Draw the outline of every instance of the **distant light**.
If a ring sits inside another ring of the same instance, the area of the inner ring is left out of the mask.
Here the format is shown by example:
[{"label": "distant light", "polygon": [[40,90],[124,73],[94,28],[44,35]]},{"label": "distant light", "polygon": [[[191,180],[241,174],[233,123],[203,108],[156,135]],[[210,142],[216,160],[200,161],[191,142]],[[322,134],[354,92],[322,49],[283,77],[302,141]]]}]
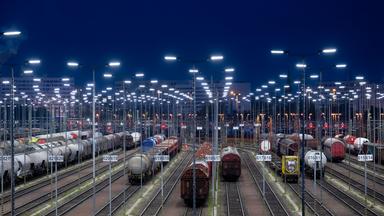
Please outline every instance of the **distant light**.
[{"label": "distant light", "polygon": [[228,76],[230,77],[225,77],[225,80],[233,80],[233,77],[232,77]]},{"label": "distant light", "polygon": [[204,77],[196,77],[196,80],[200,81],[204,80]]},{"label": "distant light", "polygon": [[221,55],[214,55],[209,58],[213,61],[218,61],[223,60],[224,57]]},{"label": "distant light", "polygon": [[131,80],[125,80],[124,83],[127,84],[131,84]]},{"label": "distant light", "polygon": [[158,83],[158,80],[151,80],[150,83],[154,84]]},{"label": "distant light", "polygon": [[325,48],[327,49],[323,49],[322,52],[322,53],[327,54],[336,53],[337,49],[335,48]]},{"label": "distant light", "polygon": [[39,64],[42,62],[40,60],[36,59],[32,59],[27,62],[30,64]]},{"label": "distant light", "polygon": [[38,82],[42,81],[41,80],[40,78],[34,78],[33,81]]},{"label": "distant light", "polygon": [[19,31],[6,31],[8,32],[3,32],[3,35],[6,36],[17,36],[21,34],[21,32]]},{"label": "distant light", "polygon": [[261,90],[262,89],[258,88],[257,87],[256,92],[260,92]]},{"label": "distant light", "polygon": [[169,88],[169,91],[174,91],[176,89],[172,88]]},{"label": "distant light", "polygon": [[275,91],[278,92],[282,90],[280,88],[276,88]]},{"label": "distant light", "polygon": [[189,69],[189,73],[198,73],[199,72],[198,69]]},{"label": "distant light", "polygon": [[62,81],[65,82],[69,81],[71,79],[67,78],[62,78]]},{"label": "distant light", "polygon": [[24,70],[24,74],[32,74],[33,72],[33,70]]},{"label": "distant light", "polygon": [[110,73],[105,73],[102,75],[106,78],[111,78],[112,76],[112,74]]},{"label": "distant light", "polygon": [[112,61],[114,62],[110,62],[107,64],[111,67],[119,67],[121,63],[116,61]]},{"label": "distant light", "polygon": [[10,84],[10,81],[6,80],[2,81],[2,84]]},{"label": "distant light", "polygon": [[87,86],[89,87],[93,87],[95,85],[92,83],[88,83]]},{"label": "distant light", "polygon": [[145,85],[139,85],[139,88],[145,88]]},{"label": "distant light", "polygon": [[236,70],[233,68],[227,68],[226,67],[225,72],[234,72]]},{"label": "distant light", "polygon": [[299,68],[306,68],[307,66],[308,65],[301,63],[296,64],[296,67]]},{"label": "distant light", "polygon": [[167,88],[169,86],[167,85],[161,85],[162,88]]},{"label": "distant light", "polygon": [[135,77],[144,77],[144,73],[137,73],[136,72]]},{"label": "distant light", "polygon": [[283,50],[271,50],[271,52],[270,50],[271,54],[285,54],[285,51]]},{"label": "distant light", "polygon": [[268,86],[267,85],[263,85],[260,87],[264,88],[268,88]]},{"label": "distant light", "polygon": [[67,66],[72,67],[78,67],[79,65],[79,63],[75,62],[67,62]]},{"label": "distant light", "polygon": [[65,83],[64,86],[66,87],[70,87],[70,84],[69,83]]},{"label": "distant light", "polygon": [[272,85],[276,83],[275,81],[268,81],[268,84],[272,84]]},{"label": "distant light", "polygon": [[294,84],[300,84],[302,82],[300,81],[296,81],[298,80],[294,81]]},{"label": "distant light", "polygon": [[336,68],[345,68],[348,66],[345,64],[338,64],[337,63]]},{"label": "distant light", "polygon": [[175,56],[166,56],[163,58],[167,61],[173,61],[177,60],[177,57]]},{"label": "distant light", "polygon": [[364,77],[362,76],[356,76],[355,79],[358,80],[364,80]]},{"label": "distant light", "polygon": [[335,85],[341,85],[341,82],[335,82]]},{"label": "distant light", "polygon": [[284,88],[289,88],[291,86],[287,85],[284,85]]},{"label": "distant light", "polygon": [[225,85],[232,85],[232,82],[226,82]]},{"label": "distant light", "polygon": [[107,87],[106,89],[107,91],[111,91],[112,89],[112,87]]},{"label": "distant light", "polygon": [[319,78],[319,75],[315,74],[311,75],[310,76],[311,79],[315,79]]},{"label": "distant light", "polygon": [[279,77],[282,78],[287,78],[289,76],[286,74],[280,74]]}]

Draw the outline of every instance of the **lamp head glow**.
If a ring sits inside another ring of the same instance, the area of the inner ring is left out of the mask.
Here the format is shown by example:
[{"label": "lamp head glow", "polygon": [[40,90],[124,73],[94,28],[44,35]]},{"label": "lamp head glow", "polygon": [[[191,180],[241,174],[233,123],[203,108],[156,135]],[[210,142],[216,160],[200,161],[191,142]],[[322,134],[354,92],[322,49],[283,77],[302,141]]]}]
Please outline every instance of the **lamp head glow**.
[{"label": "lamp head glow", "polygon": [[27,74],[32,74],[33,72],[33,70],[24,70],[24,72],[22,73]]},{"label": "lamp head glow", "polygon": [[229,76],[224,78],[226,79],[224,80],[233,80],[233,77]]},{"label": "lamp head glow", "polygon": [[300,81],[296,81],[298,80],[294,81],[294,84],[300,84],[302,82]]},{"label": "lamp head glow", "polygon": [[117,61],[111,61],[113,62],[109,62],[108,65],[110,67],[119,67],[121,63]]},{"label": "lamp head glow", "polygon": [[32,59],[27,62],[30,64],[39,64],[42,62],[40,60],[36,59]]},{"label": "lamp head glow", "polygon": [[71,79],[67,78],[62,78],[62,81],[65,82],[69,81]]},{"label": "lamp head glow", "polygon": [[139,88],[145,88],[145,85],[139,85]]},{"label": "lamp head glow", "polygon": [[189,69],[189,73],[198,73],[199,72],[198,69],[192,68],[194,69]]},{"label": "lamp head glow", "polygon": [[268,88],[268,86],[267,85],[263,85],[260,87],[264,88]]},{"label": "lamp head glow", "polygon": [[288,78],[288,75],[286,74],[280,74],[279,77],[281,78],[285,78],[283,79]]},{"label": "lamp head glow", "polygon": [[270,53],[273,54],[277,55],[281,55],[287,53],[283,50],[271,50]]},{"label": "lamp head glow", "polygon": [[196,80],[201,81],[205,80],[204,79],[204,77],[196,77]]},{"label": "lamp head glow", "polygon": [[212,55],[210,58],[211,61],[219,61],[223,60],[224,57],[221,55]]},{"label": "lamp head glow", "polygon": [[40,82],[42,80],[39,78],[34,78],[33,81],[36,82]]},{"label": "lamp head glow", "polygon": [[167,85],[161,85],[162,88],[167,88],[169,86]]},{"label": "lamp head glow", "polygon": [[322,52],[322,53],[327,54],[332,54],[337,52],[337,49],[335,48],[325,48],[327,49],[323,49]]},{"label": "lamp head glow", "polygon": [[227,68],[226,67],[225,72],[230,73],[230,72],[234,72],[236,70],[233,68]]},{"label": "lamp head glow", "polygon": [[110,73],[105,73],[102,75],[106,78],[112,78],[112,74]]},{"label": "lamp head glow", "polygon": [[296,64],[296,67],[299,68],[306,68],[307,66],[308,65],[301,63]]},{"label": "lamp head glow", "polygon": [[169,61],[176,61],[177,59],[177,57],[176,56],[172,56],[168,55],[170,56],[166,56],[165,55],[164,60]]},{"label": "lamp head glow", "polygon": [[72,62],[67,62],[67,66],[72,67],[78,67],[79,65],[79,63],[77,62],[70,61]]},{"label": "lamp head glow", "polygon": [[364,80],[364,77],[362,76],[356,76],[355,79],[358,80]]},{"label": "lamp head glow", "polygon": [[2,84],[10,84],[10,81],[6,80],[2,81]]},{"label": "lamp head glow", "polygon": [[345,68],[348,66],[345,64],[338,64],[337,63],[336,68],[342,68],[340,69]]},{"label": "lamp head glow", "polygon": [[131,80],[125,80],[124,83],[127,84],[131,84]]},{"label": "lamp head glow", "polygon": [[136,72],[135,77],[144,77],[144,73],[137,73]]},{"label": "lamp head glow", "polygon": [[315,74],[311,75],[310,76],[311,79],[315,79],[319,78],[319,75]]},{"label": "lamp head glow", "polygon": [[158,83],[158,80],[151,80],[150,83],[154,84]]},{"label": "lamp head glow", "polygon": [[289,88],[291,86],[287,85],[284,85],[284,88]]},{"label": "lamp head glow", "polygon": [[232,85],[232,82],[226,82],[225,85]]},{"label": "lamp head glow", "polygon": [[19,31],[9,31],[1,33],[5,36],[18,36],[22,33]]}]

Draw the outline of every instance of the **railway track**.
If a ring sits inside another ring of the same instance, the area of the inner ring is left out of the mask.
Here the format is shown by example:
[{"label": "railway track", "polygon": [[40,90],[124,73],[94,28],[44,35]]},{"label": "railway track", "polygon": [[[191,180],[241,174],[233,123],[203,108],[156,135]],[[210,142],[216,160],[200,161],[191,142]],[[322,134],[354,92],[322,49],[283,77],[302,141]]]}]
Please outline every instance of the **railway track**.
[{"label": "railway track", "polygon": [[142,216],[151,216],[158,215],[161,210],[162,206],[163,208],[162,201],[166,202],[175,187],[179,181],[183,172],[186,167],[190,162],[193,155],[189,153],[175,169],[170,176],[165,180],[163,188],[164,193],[164,197],[162,199],[161,192],[161,188],[159,188],[159,189],[140,214]]},{"label": "railway track", "polygon": [[[15,215],[20,215],[29,211],[44,203],[49,202],[49,201],[52,197],[51,193],[47,193],[49,194],[44,194],[37,198],[23,204],[15,209]],[[93,178],[93,174],[91,173],[88,174],[75,181],[73,181],[59,188],[58,189],[58,196],[61,194],[65,193],[77,187],[78,187],[78,185],[83,183]],[[106,165],[96,171],[96,176],[97,176],[107,171],[108,171],[109,167],[110,166]],[[49,181],[45,181],[45,185],[40,186],[38,189],[51,184],[51,180],[49,178]],[[124,162],[121,159],[119,163],[112,164],[112,168],[113,168],[119,165]],[[78,171],[76,168],[75,170],[71,170],[67,176],[72,175]],[[29,190],[22,195],[25,195],[31,193],[33,193],[36,189],[35,187],[34,190]],[[11,215],[11,212],[7,212],[3,215]],[[136,151],[135,151],[126,156],[128,156],[133,155]],[[82,170],[89,168],[89,166],[87,167],[83,167]],[[102,158],[99,158],[99,164],[102,160]],[[64,178],[60,178],[61,181]],[[92,166],[92,164],[89,165]]]},{"label": "railway track", "polygon": [[[320,203],[312,194],[307,191],[305,191],[305,201],[306,205],[315,215],[320,216],[334,216],[334,213],[333,213],[325,206]],[[291,189],[296,193],[299,198],[301,198],[301,185],[299,184],[288,184]]]},{"label": "railway track", "polygon": [[[342,181],[346,184],[350,184],[354,189],[356,189],[361,192],[364,193],[365,189],[364,188],[364,184],[361,183],[347,176],[336,170],[329,167],[327,170],[326,174],[328,174]],[[367,187],[367,193],[370,197],[374,198],[382,203],[384,203],[384,195],[380,193],[375,191],[369,187]]]},{"label": "railway track", "polygon": [[[267,206],[271,214],[275,216],[285,215],[288,216],[289,214],[277,195],[275,193],[267,181],[265,181],[265,192],[264,199]],[[262,178],[260,178],[262,175],[257,167],[256,163],[254,158],[250,158],[252,157],[247,153],[241,152],[242,158],[242,163],[246,163],[245,164],[249,170],[254,182],[255,182],[261,194],[262,194],[263,190],[262,189]]]},{"label": "railway track", "polygon": [[242,200],[242,199],[239,187],[238,182],[225,182],[226,199],[227,205],[227,215],[230,216],[244,216],[246,215]]},{"label": "railway track", "polygon": [[[354,173],[364,177],[364,171],[361,170],[353,167],[352,166],[350,170],[350,167],[346,164],[342,163],[338,163],[337,165],[347,170],[349,170]],[[367,179],[368,179],[382,186],[384,186],[384,178],[378,177],[380,176],[375,176],[370,173],[367,172]],[[328,165],[327,167],[329,167]]]},{"label": "railway track", "polygon": [[321,182],[323,183],[317,182],[318,186],[319,185],[324,189],[334,196],[336,198],[342,202],[351,209],[358,215],[374,216],[379,215],[370,209],[366,209],[366,213],[365,210],[365,206],[341,190],[325,181]]},{"label": "railway track", "polygon": [[[384,167],[382,165],[376,164],[375,165],[375,170],[374,167],[373,162],[367,162],[367,168],[368,168],[372,171],[374,170],[379,173],[384,175]],[[352,155],[348,155],[350,156],[346,156],[344,160],[347,164],[349,159],[351,162],[352,163],[359,166],[363,163],[359,161],[358,161],[357,157]]]},{"label": "railway track", "polygon": [[[26,188],[20,189],[21,190],[16,190],[15,198],[18,198],[30,193],[41,188],[51,184],[52,179],[47,176],[46,179],[43,180]],[[79,168],[81,169],[80,171],[87,169],[91,167],[92,167],[92,160],[89,160],[83,163],[81,167],[72,169],[71,168],[63,173],[60,173],[60,175],[58,175],[58,181],[70,176],[75,172],[79,172]],[[10,192],[6,192],[3,198],[3,200],[4,204],[11,201],[11,196]],[[102,162],[102,157],[98,157],[95,162],[98,163]]]},{"label": "railway track", "polygon": [[[193,208],[189,208],[189,207],[185,209],[183,216],[193,216]],[[196,216],[202,216],[203,212],[203,208],[201,207],[197,207],[196,210]]]}]

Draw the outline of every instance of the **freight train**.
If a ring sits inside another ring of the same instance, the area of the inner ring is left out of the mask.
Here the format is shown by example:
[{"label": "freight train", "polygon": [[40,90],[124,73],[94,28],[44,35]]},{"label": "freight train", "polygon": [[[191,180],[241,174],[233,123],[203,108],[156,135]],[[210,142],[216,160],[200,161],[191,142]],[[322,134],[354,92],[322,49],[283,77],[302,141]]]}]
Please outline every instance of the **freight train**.
[{"label": "freight train", "polygon": [[155,161],[155,155],[169,155],[171,160],[181,149],[181,144],[180,140],[176,137],[170,137],[166,140],[164,135],[155,135],[155,136],[145,139],[142,144],[142,153],[138,153],[128,159],[128,179],[130,183],[134,185],[139,184],[148,180],[154,176],[159,170],[161,166],[161,163]]},{"label": "freight train", "polygon": [[234,147],[228,146],[224,148],[223,148],[220,155],[221,159],[221,174],[225,180],[230,181],[237,181],[241,174],[241,160],[240,155],[236,148]]},{"label": "freight train", "polygon": [[[48,163],[48,155],[59,155],[64,157],[64,163],[59,164],[59,167],[65,164],[75,163],[80,159],[87,159],[92,157],[92,145],[93,143],[90,132],[86,131],[80,133],[77,131],[69,131],[71,132],[48,134],[50,135],[42,135],[31,138],[31,140],[25,139],[17,139],[14,141],[15,151],[15,157],[14,168],[17,178],[21,178],[43,174],[47,171]],[[106,152],[122,147],[123,141],[125,138],[129,146],[133,147],[132,139],[127,138],[131,136],[129,132],[121,132],[119,133],[103,136],[100,134],[95,134],[96,153]],[[3,162],[1,174],[5,183],[10,182],[11,166],[11,162],[7,160],[8,161],[0,161],[0,163]],[[10,141],[0,143],[2,155],[11,155],[11,145]]]},{"label": "freight train", "polygon": [[[196,204],[199,205],[203,204],[207,200],[209,193],[209,184],[210,182],[212,165],[211,162],[206,162],[205,157],[206,155],[210,155],[212,152],[212,147],[211,143],[205,142],[200,147],[196,152],[195,155],[196,160],[195,161],[196,186],[196,192],[195,190],[196,198]],[[191,206],[193,203],[193,161],[184,171],[181,177],[181,197],[184,201],[185,204]]]}]

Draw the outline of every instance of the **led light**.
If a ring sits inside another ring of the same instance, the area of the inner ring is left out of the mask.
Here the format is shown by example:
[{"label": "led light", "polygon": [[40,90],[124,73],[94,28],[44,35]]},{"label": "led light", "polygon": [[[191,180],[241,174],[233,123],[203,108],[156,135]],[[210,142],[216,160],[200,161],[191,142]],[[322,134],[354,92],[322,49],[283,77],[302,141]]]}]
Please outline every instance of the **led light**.
[{"label": "led light", "polygon": [[131,80],[125,80],[124,83],[127,84],[131,84]]},{"label": "led light", "polygon": [[62,81],[65,82],[69,81],[71,79],[67,78],[62,78]]},{"label": "led light", "polygon": [[279,77],[282,78],[287,78],[289,76],[286,74],[280,74]]},{"label": "led light", "polygon": [[93,83],[88,83],[87,86],[89,87],[93,87],[94,86]]},{"label": "led light", "polygon": [[36,59],[32,59],[27,62],[30,64],[39,64],[42,62],[40,60]]},{"label": "led light", "polygon": [[325,54],[335,53],[337,50],[336,48],[325,48],[327,49],[323,49],[322,52]]},{"label": "led light", "polygon": [[154,84],[158,83],[158,80],[151,80],[150,83]]},{"label": "led light", "polygon": [[306,68],[307,66],[308,65],[301,63],[296,64],[296,67],[299,68]]},{"label": "led light", "polygon": [[257,87],[256,92],[258,92],[262,91],[259,87],[258,89]]},{"label": "led light", "polygon": [[271,54],[285,54],[285,51],[283,50],[271,50],[271,52],[270,50]]},{"label": "led light", "polygon": [[114,61],[115,62],[110,62],[107,64],[111,67],[116,67],[120,66],[120,62]]},{"label": "led light", "polygon": [[232,82],[226,82],[225,85],[232,85]]},{"label": "led light", "polygon": [[225,80],[233,80],[233,77],[225,77]]},{"label": "led light", "polygon": [[24,70],[24,74],[32,74],[33,72],[33,70]]},{"label": "led light", "polygon": [[356,76],[355,79],[358,80],[364,80],[364,77],[362,76]]},{"label": "led light", "polygon": [[294,81],[294,84],[300,84],[302,82],[300,81],[296,81],[298,80]]},{"label": "led light", "polygon": [[107,91],[111,91],[112,89],[112,87],[107,87],[106,89]]},{"label": "led light", "polygon": [[236,70],[233,68],[227,68],[226,67],[225,72],[234,72]]},{"label": "led light", "polygon": [[177,60],[177,57],[175,56],[165,56],[164,59],[168,61],[173,61]]},{"label": "led light", "polygon": [[2,81],[2,84],[10,84],[10,81],[6,80]]},{"label": "led light", "polygon": [[40,82],[42,80],[39,78],[34,78],[33,81],[36,82]]},{"label": "led light", "polygon": [[167,88],[169,86],[167,85],[161,85],[162,88]]},{"label": "led light", "polygon": [[312,79],[316,79],[319,78],[319,75],[313,74],[314,75],[310,75],[311,80]]},{"label": "led light", "polygon": [[145,88],[145,85],[139,85],[139,88]]},{"label": "led light", "polygon": [[8,32],[4,32],[3,35],[6,36],[17,36],[21,34],[21,32],[19,31],[6,31]]},{"label": "led light", "polygon": [[189,72],[192,73],[198,73],[199,72],[198,69],[189,69]]},{"label": "led light", "polygon": [[221,55],[214,55],[209,58],[213,61],[216,61],[223,60],[224,57]]},{"label": "led light", "polygon": [[268,84],[272,84],[272,85],[276,83],[275,81],[268,81]]},{"label": "led light", "polygon": [[70,84],[66,83],[63,85],[66,87],[70,87]]},{"label": "led light", "polygon": [[77,67],[80,65],[76,62],[67,62],[67,66],[72,67]]},{"label": "led light", "polygon": [[264,88],[268,88],[268,86],[267,85],[263,85],[260,87]]},{"label": "led light", "polygon": [[337,63],[336,68],[345,68],[348,66],[345,64],[338,64]]},{"label": "led light", "polygon": [[110,73],[105,73],[102,75],[106,78],[111,78],[112,76],[112,74]]},{"label": "led light", "polygon": [[196,77],[196,80],[200,81],[204,80],[204,77]]},{"label": "led light", "polygon": [[341,82],[335,82],[335,85],[341,85]]},{"label": "led light", "polygon": [[136,72],[135,77],[144,77],[144,73],[137,73]]},{"label": "led light", "polygon": [[284,85],[284,88],[289,88],[291,86],[287,85]]}]

